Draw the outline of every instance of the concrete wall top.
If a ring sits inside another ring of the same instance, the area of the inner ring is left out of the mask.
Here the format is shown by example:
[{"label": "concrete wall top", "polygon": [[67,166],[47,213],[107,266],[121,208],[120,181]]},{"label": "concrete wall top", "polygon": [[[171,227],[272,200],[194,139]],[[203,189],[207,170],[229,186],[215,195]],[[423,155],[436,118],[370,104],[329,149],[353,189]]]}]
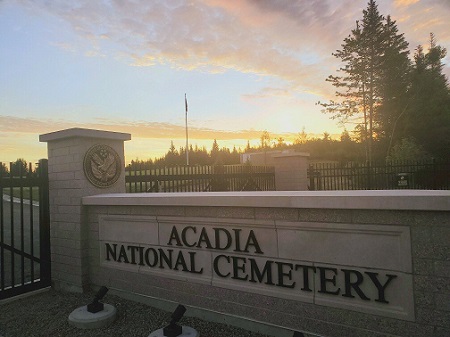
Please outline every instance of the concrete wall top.
[{"label": "concrete wall top", "polygon": [[80,128],[72,128],[63,130],[49,133],[45,134],[39,136],[39,142],[48,142],[57,140],[77,137],[88,138],[108,139],[115,140],[119,140],[126,141],[131,139],[131,134],[125,133],[115,132],[100,130]]},{"label": "concrete wall top", "polygon": [[273,155],[272,157],[274,158],[287,157],[309,157],[310,155],[310,153],[302,152],[281,152],[283,153]]},{"label": "concrete wall top", "polygon": [[385,190],[381,191],[294,191],[244,192],[199,192],[177,193],[139,193],[117,194],[107,194],[83,197],[82,201],[84,205],[102,205],[107,206],[122,205],[163,206],[167,205],[176,206],[215,206],[238,207],[285,208],[345,209],[364,209],[448,211],[450,210],[450,191],[402,190]]}]

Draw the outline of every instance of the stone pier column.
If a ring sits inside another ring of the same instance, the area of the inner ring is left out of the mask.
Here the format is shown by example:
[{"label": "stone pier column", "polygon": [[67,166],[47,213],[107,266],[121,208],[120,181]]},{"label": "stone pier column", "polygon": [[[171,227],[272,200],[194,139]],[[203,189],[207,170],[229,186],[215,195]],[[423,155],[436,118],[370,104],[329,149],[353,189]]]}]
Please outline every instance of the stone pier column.
[{"label": "stone pier column", "polygon": [[78,128],[73,128],[41,135],[38,140],[48,143],[48,157],[51,245],[52,283],[55,288],[68,291],[81,292],[89,285],[88,274],[88,230],[83,219],[81,199],[85,196],[107,193],[125,193],[124,141],[131,140],[131,134]]},{"label": "stone pier column", "polygon": [[275,185],[277,191],[304,191],[308,190],[308,183],[307,174],[309,153],[288,152],[290,153],[282,153],[277,155],[273,155],[275,170]]}]

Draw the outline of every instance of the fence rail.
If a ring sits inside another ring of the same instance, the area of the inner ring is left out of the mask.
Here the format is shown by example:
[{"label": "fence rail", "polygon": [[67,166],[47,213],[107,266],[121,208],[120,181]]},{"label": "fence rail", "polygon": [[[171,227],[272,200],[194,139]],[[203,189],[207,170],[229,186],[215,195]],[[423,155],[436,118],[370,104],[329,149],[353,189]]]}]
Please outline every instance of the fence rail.
[{"label": "fence rail", "polygon": [[37,169],[33,173],[31,163],[27,169],[21,167],[17,168],[10,163],[9,173],[0,162],[0,196],[1,200],[0,205],[0,300],[21,294],[30,291],[50,286],[51,282],[50,255],[50,232],[49,213],[47,160],[41,160]]},{"label": "fence rail", "polygon": [[343,165],[336,163],[318,163],[310,165],[308,170],[309,186],[309,190],[370,190],[393,189],[420,189],[443,190],[450,189],[450,161],[431,161],[411,162],[403,162],[381,163],[369,165],[356,163],[351,163]]},{"label": "fence rail", "polygon": [[126,191],[129,193],[144,192],[194,192],[217,191],[258,191],[275,190],[275,176],[274,167],[242,165],[210,166],[184,166],[162,167],[149,166],[144,164],[135,164],[127,167],[125,179],[126,185]]}]

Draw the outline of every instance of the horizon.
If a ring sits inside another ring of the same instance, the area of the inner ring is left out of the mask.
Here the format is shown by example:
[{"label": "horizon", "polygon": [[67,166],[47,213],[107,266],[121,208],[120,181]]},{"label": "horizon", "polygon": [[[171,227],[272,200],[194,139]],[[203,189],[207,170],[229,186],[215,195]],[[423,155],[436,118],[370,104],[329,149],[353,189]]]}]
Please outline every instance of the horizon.
[{"label": "horizon", "polygon": [[[189,145],[209,148],[215,138],[220,147],[245,149],[248,140],[252,146],[259,143],[262,132],[267,131],[273,139],[281,137],[290,142],[304,129],[307,134],[320,137],[325,131],[336,138],[345,130],[320,109],[316,102],[333,99],[335,88],[324,80],[339,68],[340,62],[332,56],[362,17],[367,1],[321,1],[253,2],[249,0],[233,3],[225,0],[161,1],[126,3],[79,1],[69,4],[63,1],[0,1],[0,74],[0,143],[2,150],[0,161],[7,162],[22,158],[31,162],[47,156],[46,143],[39,143],[39,135],[68,128],[78,127],[130,133],[133,139],[125,143],[126,160],[159,158],[167,152],[172,141],[177,149],[185,146],[185,92],[188,100]],[[377,0],[380,15],[391,15],[408,42],[411,57],[417,45],[428,46],[429,33],[433,31],[439,45],[450,50],[450,2],[443,0]],[[443,72],[450,77],[450,59],[447,55]]]},{"label": "horizon", "polygon": [[[216,140],[220,149],[227,148],[232,152],[234,147],[241,154],[250,153],[245,151],[249,142],[251,144],[250,152],[254,152],[256,150],[261,150],[261,138],[256,138],[251,141],[248,139],[242,139],[242,146],[234,146],[236,139],[232,139],[233,146],[222,145],[228,141],[218,141],[215,139],[208,139],[202,140],[202,144],[193,143],[189,142],[189,147],[201,149],[204,148],[210,153],[214,142]],[[157,160],[163,158],[169,152],[172,142],[173,142],[176,151],[184,150],[186,146],[185,139],[179,139],[177,143],[173,140],[169,140],[164,152],[159,155],[152,157],[150,156],[134,157],[127,156],[127,145],[131,141],[124,141],[125,161],[125,165],[129,164],[133,161]],[[41,159],[45,159],[47,156],[29,161],[28,158],[18,157],[11,160],[0,161],[6,164],[10,162],[14,162],[19,159],[23,159],[34,165]],[[284,144],[288,147],[293,145],[298,134],[288,134],[289,138],[284,140],[283,144]],[[306,134],[306,140],[311,141],[324,138],[324,134],[314,134]],[[277,143],[277,137],[273,137],[271,135],[269,146],[267,149],[280,150],[275,147]],[[330,140],[340,140],[341,134],[328,134]],[[108,131],[112,130],[89,129],[89,130]],[[46,143],[40,143],[43,144],[46,150],[47,146]],[[276,136],[286,136],[285,134]],[[120,131],[111,131],[114,132],[122,132]]]}]

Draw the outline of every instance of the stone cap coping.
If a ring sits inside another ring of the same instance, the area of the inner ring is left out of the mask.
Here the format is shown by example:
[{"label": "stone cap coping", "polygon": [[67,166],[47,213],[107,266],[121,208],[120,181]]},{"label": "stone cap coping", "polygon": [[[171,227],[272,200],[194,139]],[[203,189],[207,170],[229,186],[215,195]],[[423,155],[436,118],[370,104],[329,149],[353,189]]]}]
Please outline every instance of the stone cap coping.
[{"label": "stone cap coping", "polygon": [[96,138],[116,140],[120,140],[124,141],[131,140],[131,134],[125,133],[116,132],[100,130],[80,128],[71,128],[62,130],[45,134],[39,136],[39,142],[48,142],[62,139],[78,137],[89,138]]},{"label": "stone cap coping", "polygon": [[287,157],[309,157],[310,155],[310,153],[302,152],[283,152],[279,154],[275,154],[271,156],[274,158]]},{"label": "stone cap coping", "polygon": [[107,194],[83,197],[82,201],[83,205],[126,206],[190,206],[221,207],[250,207],[273,208],[303,208],[326,209],[361,209],[384,210],[416,210],[439,211],[450,211],[450,191],[406,190],[380,190],[376,191],[279,191],[257,192],[207,192],[165,193],[141,193]]}]

